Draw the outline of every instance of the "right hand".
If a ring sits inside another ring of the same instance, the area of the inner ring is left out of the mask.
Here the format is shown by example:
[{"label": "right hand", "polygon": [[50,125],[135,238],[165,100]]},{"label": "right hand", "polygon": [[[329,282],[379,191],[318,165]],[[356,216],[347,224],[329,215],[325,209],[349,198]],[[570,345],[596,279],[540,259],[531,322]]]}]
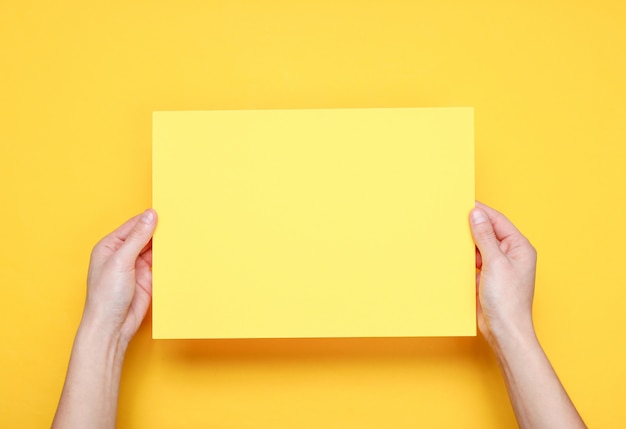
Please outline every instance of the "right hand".
[{"label": "right hand", "polygon": [[535,335],[532,320],[532,306],[534,291],[537,253],[531,244],[503,214],[481,203],[477,202],[470,215],[470,224],[473,237],[477,248],[476,257],[477,276],[476,281],[478,298],[477,307],[478,326],[481,332],[493,346],[509,335]]}]

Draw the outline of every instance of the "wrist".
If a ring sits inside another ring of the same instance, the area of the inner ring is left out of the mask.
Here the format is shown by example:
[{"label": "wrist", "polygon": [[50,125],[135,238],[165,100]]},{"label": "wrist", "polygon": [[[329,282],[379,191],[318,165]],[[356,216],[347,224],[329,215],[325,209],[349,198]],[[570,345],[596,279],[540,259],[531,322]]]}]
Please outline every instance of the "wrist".
[{"label": "wrist", "polygon": [[489,342],[496,355],[504,355],[513,353],[517,353],[522,350],[526,350],[540,345],[539,344],[531,319],[520,323],[512,323],[494,324],[494,326],[490,326]]},{"label": "wrist", "polygon": [[78,329],[76,337],[76,343],[80,345],[85,349],[95,353],[112,361],[123,361],[128,344],[121,334],[120,330],[115,328],[101,319],[84,314]]},{"label": "wrist", "polygon": [[75,338],[66,379],[58,409],[53,424],[53,428],[68,427],[115,427],[115,418],[116,414],[120,380],[127,343],[123,339],[115,330],[109,330],[95,319],[90,318],[88,314],[84,314]]}]

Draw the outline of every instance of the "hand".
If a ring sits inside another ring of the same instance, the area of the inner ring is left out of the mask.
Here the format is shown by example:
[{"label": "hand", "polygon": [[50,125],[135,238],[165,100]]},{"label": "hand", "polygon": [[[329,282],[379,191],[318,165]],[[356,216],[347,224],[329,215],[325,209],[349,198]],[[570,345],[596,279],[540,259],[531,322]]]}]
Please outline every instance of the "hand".
[{"label": "hand", "polygon": [[119,338],[126,346],[138,329],[148,309],[152,294],[152,255],[151,238],[155,230],[157,222],[156,211],[149,209],[143,213],[132,218],[97,243],[92,252],[88,274],[87,298],[82,323],[96,325],[101,333]]},{"label": "hand", "polygon": [[115,429],[116,419],[120,380],[126,347],[138,329],[150,304],[152,292],[152,278],[151,271],[152,257],[151,238],[155,230],[157,220],[155,210],[149,209],[142,214],[134,217],[97,243],[92,252],[88,274],[87,298],[82,320],[75,339],[67,375],[52,428],[80,428]]},{"label": "hand", "polygon": [[472,234],[477,247],[476,256],[476,265],[477,271],[476,281],[478,297],[477,310],[478,325],[481,332],[490,343],[497,342],[503,337],[513,333],[525,335],[535,334],[532,319],[532,304],[534,292],[536,261],[536,251],[530,243],[504,215],[486,205],[476,202],[476,208],[470,213],[470,222]]},{"label": "hand", "polygon": [[519,427],[523,429],[564,428],[587,428],[554,371],[535,334],[532,318],[532,305],[534,292],[536,263],[536,251],[530,243],[504,215],[489,207],[477,202],[470,215],[471,230],[477,247],[476,255],[478,306],[477,316],[479,329],[491,345],[500,366]]}]

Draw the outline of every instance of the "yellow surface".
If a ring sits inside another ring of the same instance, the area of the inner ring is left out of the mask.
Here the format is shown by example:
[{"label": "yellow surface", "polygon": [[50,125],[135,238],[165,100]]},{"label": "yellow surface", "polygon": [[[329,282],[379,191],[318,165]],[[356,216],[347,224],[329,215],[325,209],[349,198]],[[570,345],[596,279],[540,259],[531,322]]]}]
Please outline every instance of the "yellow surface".
[{"label": "yellow surface", "polygon": [[[532,240],[539,252],[535,316],[538,335],[565,385],[591,427],[614,428],[626,423],[626,318],[623,305],[626,301],[626,167],[626,5],[622,0],[524,1],[269,1],[22,1],[2,1],[0,24],[0,428],[41,428],[50,422],[62,384],[73,337],[82,309],[89,250],[102,235],[151,204],[151,116],[153,110],[446,106],[475,106],[476,197],[503,210]],[[515,423],[496,364],[482,338],[152,341],[149,318],[128,351],[121,393],[119,428],[512,428]]]},{"label": "yellow surface", "polygon": [[467,214],[474,205],[473,112],[471,108],[329,109],[155,112],[153,116],[153,205],[161,218],[153,243],[153,338],[254,338],[459,336],[476,334],[474,245],[467,227]]}]

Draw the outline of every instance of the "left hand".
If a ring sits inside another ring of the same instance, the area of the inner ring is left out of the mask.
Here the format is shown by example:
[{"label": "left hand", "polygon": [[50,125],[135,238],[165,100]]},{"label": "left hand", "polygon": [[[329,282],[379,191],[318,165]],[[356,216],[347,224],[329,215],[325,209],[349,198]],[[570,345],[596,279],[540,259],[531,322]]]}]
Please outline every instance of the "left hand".
[{"label": "left hand", "polygon": [[87,297],[82,323],[95,325],[100,332],[122,341],[126,346],[138,329],[145,316],[152,297],[152,246],[151,239],[157,224],[156,211],[149,209],[143,213],[132,218],[97,243],[91,254],[87,284]]}]

